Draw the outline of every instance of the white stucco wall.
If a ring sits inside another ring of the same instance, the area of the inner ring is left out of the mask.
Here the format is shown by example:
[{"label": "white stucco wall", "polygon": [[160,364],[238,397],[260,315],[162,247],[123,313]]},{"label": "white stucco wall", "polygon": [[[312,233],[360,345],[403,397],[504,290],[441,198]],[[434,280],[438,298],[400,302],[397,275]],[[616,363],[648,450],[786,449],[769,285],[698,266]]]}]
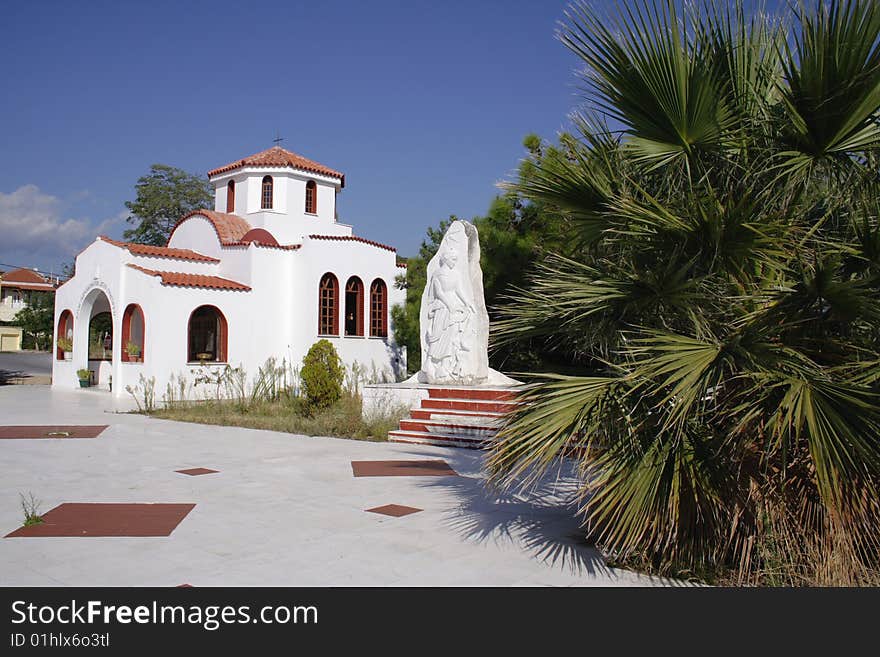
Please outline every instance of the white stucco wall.
[{"label": "white stucco wall", "polygon": [[[219,212],[230,212],[233,214],[243,214],[247,211],[248,197],[248,187],[246,183],[246,176],[241,173],[235,173],[223,177],[223,184],[216,184],[214,189],[215,197],[214,209]],[[234,207],[231,211],[227,209],[227,192],[229,179],[235,181],[235,190]]]},{"label": "white stucco wall", "polygon": [[222,254],[221,247],[214,225],[206,218],[195,214],[176,226],[171,236],[168,246],[174,248],[189,249],[210,257],[220,259]]}]

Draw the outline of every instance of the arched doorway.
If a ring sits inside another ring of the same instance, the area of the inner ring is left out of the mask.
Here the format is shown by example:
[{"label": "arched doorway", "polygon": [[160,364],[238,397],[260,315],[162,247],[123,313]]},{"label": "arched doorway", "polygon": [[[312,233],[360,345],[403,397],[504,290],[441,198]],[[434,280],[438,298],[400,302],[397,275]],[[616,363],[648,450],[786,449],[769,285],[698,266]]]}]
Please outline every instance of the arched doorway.
[{"label": "arched doorway", "polygon": [[75,354],[78,369],[84,368],[90,370],[92,385],[108,388],[111,380],[112,364],[115,343],[113,309],[107,294],[101,288],[94,288],[85,296],[78,315],[78,324],[87,330],[74,332]]},{"label": "arched doorway", "polygon": [[94,313],[89,320],[89,360],[108,361],[112,360],[113,329],[111,312],[109,311]]}]

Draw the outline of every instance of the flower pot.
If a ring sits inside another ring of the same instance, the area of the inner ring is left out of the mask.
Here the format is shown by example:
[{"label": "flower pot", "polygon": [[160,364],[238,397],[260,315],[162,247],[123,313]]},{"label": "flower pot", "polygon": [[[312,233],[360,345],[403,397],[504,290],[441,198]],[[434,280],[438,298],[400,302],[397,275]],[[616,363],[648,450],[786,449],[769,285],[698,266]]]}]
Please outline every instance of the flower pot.
[{"label": "flower pot", "polygon": [[72,359],[73,353],[68,351],[64,351],[63,353],[63,357],[65,361],[71,361]]},{"label": "flower pot", "polygon": [[90,382],[91,381],[87,380],[80,379],[79,382],[81,388],[85,388],[90,387]]}]

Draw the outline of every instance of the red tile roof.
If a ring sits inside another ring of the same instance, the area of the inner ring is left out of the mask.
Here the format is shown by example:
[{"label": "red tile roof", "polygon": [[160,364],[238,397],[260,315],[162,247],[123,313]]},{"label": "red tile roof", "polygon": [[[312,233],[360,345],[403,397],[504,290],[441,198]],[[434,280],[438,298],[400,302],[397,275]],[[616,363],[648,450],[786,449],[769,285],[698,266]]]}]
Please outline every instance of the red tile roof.
[{"label": "red tile roof", "polygon": [[160,277],[163,285],[187,287],[193,287],[241,291],[251,291],[250,287],[241,283],[215,276],[177,272],[159,271],[148,269],[132,264],[128,264],[127,266],[152,276]]},{"label": "red tile roof", "polygon": [[240,245],[242,238],[253,228],[246,220],[234,214],[217,212],[212,210],[202,209],[191,212],[181,218],[172,230],[169,242],[175,231],[180,225],[188,219],[195,216],[203,216],[212,224],[222,245]]},{"label": "red tile roof", "polygon": [[354,241],[363,243],[380,248],[391,251],[396,253],[396,248],[394,247],[356,236],[344,236],[322,235],[313,234],[308,237],[312,239],[340,241]]},{"label": "red tile roof", "polygon": [[303,245],[299,244],[281,245],[277,244],[273,245],[269,244],[265,244],[259,241],[243,241],[241,242],[227,244],[223,246],[245,246],[243,247],[252,246],[262,248],[271,248],[285,250],[297,250]]},{"label": "red tile roof", "polygon": [[208,176],[210,177],[245,167],[288,167],[316,173],[331,177],[340,178],[344,187],[344,174],[292,152],[278,146],[274,147],[209,171]]},{"label": "red tile roof", "polygon": [[117,241],[104,236],[99,236],[99,239],[115,246],[126,249],[132,254],[151,257],[158,257],[214,263],[219,262],[218,259],[186,249],[171,248]]},{"label": "red tile roof", "polygon": [[24,268],[19,268],[6,273],[2,277],[3,283],[13,283],[11,282],[38,284],[51,284],[51,282],[36,272],[32,270]]},{"label": "red tile roof", "polygon": [[56,286],[50,283],[43,284],[29,283],[18,283],[16,282],[8,283],[4,279],[2,283],[4,287],[9,287],[24,290],[51,292],[55,292]]}]

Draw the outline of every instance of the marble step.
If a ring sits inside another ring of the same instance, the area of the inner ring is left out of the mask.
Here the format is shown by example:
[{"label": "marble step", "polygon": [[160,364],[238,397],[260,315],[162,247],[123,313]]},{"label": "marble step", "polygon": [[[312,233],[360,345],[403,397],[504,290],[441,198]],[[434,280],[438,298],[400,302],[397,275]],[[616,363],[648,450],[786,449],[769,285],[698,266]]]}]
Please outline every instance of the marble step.
[{"label": "marble step", "polygon": [[497,413],[504,413],[515,409],[519,405],[515,402],[487,401],[456,398],[445,398],[441,399],[433,398],[422,399],[420,409],[425,410],[460,410],[484,412]]},{"label": "marble step", "polygon": [[511,390],[501,389],[464,388],[466,387],[454,388],[433,387],[429,389],[429,397],[433,399],[456,399],[471,400],[494,401],[514,401],[515,395]]},{"label": "marble step", "polygon": [[500,412],[475,411],[451,409],[440,410],[436,409],[427,409],[415,408],[410,411],[410,415],[412,419],[430,420],[438,420],[461,421],[462,423],[475,422],[481,419],[498,423],[504,418],[505,414]]},{"label": "marble step", "polygon": [[482,439],[470,439],[457,436],[452,436],[426,432],[394,430],[389,432],[388,437],[390,442],[437,445],[442,446],[462,447],[474,449],[478,449],[484,447],[489,441]]},{"label": "marble step", "polygon": [[499,430],[495,426],[483,424],[455,424],[447,422],[404,419],[399,422],[399,430],[404,431],[412,431],[451,436],[457,436],[485,440],[493,438]]}]

